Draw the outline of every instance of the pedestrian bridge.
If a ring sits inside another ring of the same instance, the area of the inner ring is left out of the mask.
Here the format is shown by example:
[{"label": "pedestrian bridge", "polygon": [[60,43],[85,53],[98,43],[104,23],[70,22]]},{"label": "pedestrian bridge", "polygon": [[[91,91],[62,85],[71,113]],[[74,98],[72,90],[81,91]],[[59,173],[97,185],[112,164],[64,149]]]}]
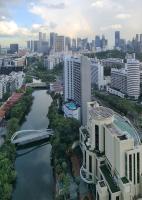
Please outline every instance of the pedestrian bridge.
[{"label": "pedestrian bridge", "polygon": [[43,139],[49,138],[52,134],[53,136],[53,130],[51,129],[43,129],[39,130],[23,130],[15,132],[13,136],[11,138],[11,143],[15,144],[24,145],[22,144],[27,144],[32,142],[39,141]]},{"label": "pedestrian bridge", "polygon": [[47,84],[44,82],[37,83],[39,82],[35,83],[27,83],[26,85],[27,87],[38,88],[47,88]]}]

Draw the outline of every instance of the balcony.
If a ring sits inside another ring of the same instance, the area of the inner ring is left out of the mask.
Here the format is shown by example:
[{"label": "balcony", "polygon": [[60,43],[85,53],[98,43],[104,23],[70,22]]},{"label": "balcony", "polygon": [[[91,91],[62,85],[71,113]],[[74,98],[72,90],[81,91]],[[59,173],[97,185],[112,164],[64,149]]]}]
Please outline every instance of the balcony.
[{"label": "balcony", "polygon": [[[82,179],[82,180],[88,184],[93,184],[94,183],[93,178],[92,173],[90,173],[82,166],[80,170],[80,175]],[[90,178],[91,176],[92,178]]]}]

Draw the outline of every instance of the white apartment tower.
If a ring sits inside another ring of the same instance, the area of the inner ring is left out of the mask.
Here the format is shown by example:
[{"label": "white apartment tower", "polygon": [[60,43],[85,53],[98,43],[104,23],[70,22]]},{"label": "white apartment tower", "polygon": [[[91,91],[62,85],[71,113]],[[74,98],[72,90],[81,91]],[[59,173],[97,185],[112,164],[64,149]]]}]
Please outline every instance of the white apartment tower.
[{"label": "white apartment tower", "polygon": [[125,119],[108,108],[100,106],[97,102],[89,102],[87,108],[87,126],[83,126],[80,129],[80,145],[83,155],[83,164],[80,170],[80,174],[82,179],[88,184],[96,184],[96,200],[128,200],[139,199],[142,195],[142,145],[139,136],[137,132],[130,122],[125,117]]},{"label": "white apartment tower", "polygon": [[91,81],[92,85],[98,86],[96,87],[100,90],[103,89],[104,85],[104,68],[103,66],[98,59],[91,59]]},{"label": "white apartment tower", "polygon": [[138,98],[140,94],[140,65],[139,61],[135,59],[135,55],[133,53],[134,57],[132,57],[128,56],[127,61],[127,88],[128,96],[135,99],[139,99]]},{"label": "white apartment tower", "polygon": [[83,56],[79,57],[75,58],[77,57],[66,56],[64,62],[64,97],[65,101],[68,101],[70,99],[75,101],[81,108],[81,120],[84,125],[85,125],[87,121],[86,118],[86,112],[87,112],[86,108],[87,102],[91,100],[91,72],[90,61],[87,57]]}]

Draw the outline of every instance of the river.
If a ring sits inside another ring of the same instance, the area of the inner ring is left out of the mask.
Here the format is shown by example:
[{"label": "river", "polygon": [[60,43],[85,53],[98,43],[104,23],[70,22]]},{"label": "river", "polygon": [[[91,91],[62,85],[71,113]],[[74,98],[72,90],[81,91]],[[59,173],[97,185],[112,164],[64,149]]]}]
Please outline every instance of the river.
[{"label": "river", "polygon": [[[50,159],[51,145],[46,142],[46,144],[42,146],[37,145],[35,149],[33,151],[33,147],[30,147],[25,150],[17,150],[17,155],[22,155],[16,158],[15,166],[17,173],[17,178],[15,188],[13,193],[12,200],[52,200],[53,198],[53,191],[54,187],[52,169],[50,162]],[[38,90],[33,92],[34,99],[33,104],[31,110],[28,115],[27,114],[26,120],[21,127],[21,130],[28,129],[40,129],[47,128],[49,123],[47,116],[46,116],[48,112],[48,109],[52,101],[51,97],[47,94],[45,90]]]}]

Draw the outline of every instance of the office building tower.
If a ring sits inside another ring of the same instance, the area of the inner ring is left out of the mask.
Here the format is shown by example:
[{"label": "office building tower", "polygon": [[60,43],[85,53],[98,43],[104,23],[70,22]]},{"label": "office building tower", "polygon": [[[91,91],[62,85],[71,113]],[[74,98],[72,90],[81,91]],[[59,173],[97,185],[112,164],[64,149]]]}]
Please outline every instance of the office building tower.
[{"label": "office building tower", "polygon": [[43,40],[43,36],[42,32],[39,32],[39,41],[42,41]]},{"label": "office building tower", "polygon": [[65,56],[64,67],[64,97],[65,101],[72,100],[76,102],[81,108],[81,120],[82,124],[86,125],[86,115],[87,109],[86,105],[89,100],[90,98],[91,100],[91,66],[90,61],[87,57],[83,56],[79,57],[73,57],[67,56],[66,58]]},{"label": "office building tower", "polygon": [[31,41],[27,41],[27,49],[30,50],[31,50]]},{"label": "office building tower", "polygon": [[65,37],[63,36],[56,36],[55,49],[56,52],[63,52],[65,49]]},{"label": "office building tower", "polygon": [[120,31],[116,31],[115,34],[115,48],[120,48]]},{"label": "office building tower", "polygon": [[43,33],[43,41],[46,41],[47,39],[46,33]]},{"label": "office building tower", "polygon": [[96,102],[88,102],[87,111],[87,127],[82,126],[80,129],[80,145],[83,155],[83,162],[82,166],[80,170],[80,175],[83,181],[88,185],[92,186],[92,184],[95,184],[96,191],[95,200],[126,200],[139,199],[142,195],[142,181],[141,183],[142,175],[142,146],[141,141],[139,135],[133,126],[130,121],[113,112],[111,109],[101,106]]},{"label": "office building tower", "polygon": [[82,47],[82,42],[81,38],[77,38],[77,49],[81,49]]},{"label": "office building tower", "polygon": [[101,41],[100,36],[96,36],[95,39],[95,48],[101,48]]},{"label": "office building tower", "polygon": [[19,49],[19,45],[17,44],[10,44],[10,52],[11,54],[18,53]]},{"label": "office building tower", "polygon": [[70,50],[71,50],[71,38],[69,37],[65,37],[65,49]]},{"label": "office building tower", "polygon": [[50,35],[50,47],[54,52],[55,50],[56,40],[57,34],[53,32],[51,32]]},{"label": "office building tower", "polygon": [[72,39],[72,50],[76,50],[77,44],[76,43],[76,39]]}]

